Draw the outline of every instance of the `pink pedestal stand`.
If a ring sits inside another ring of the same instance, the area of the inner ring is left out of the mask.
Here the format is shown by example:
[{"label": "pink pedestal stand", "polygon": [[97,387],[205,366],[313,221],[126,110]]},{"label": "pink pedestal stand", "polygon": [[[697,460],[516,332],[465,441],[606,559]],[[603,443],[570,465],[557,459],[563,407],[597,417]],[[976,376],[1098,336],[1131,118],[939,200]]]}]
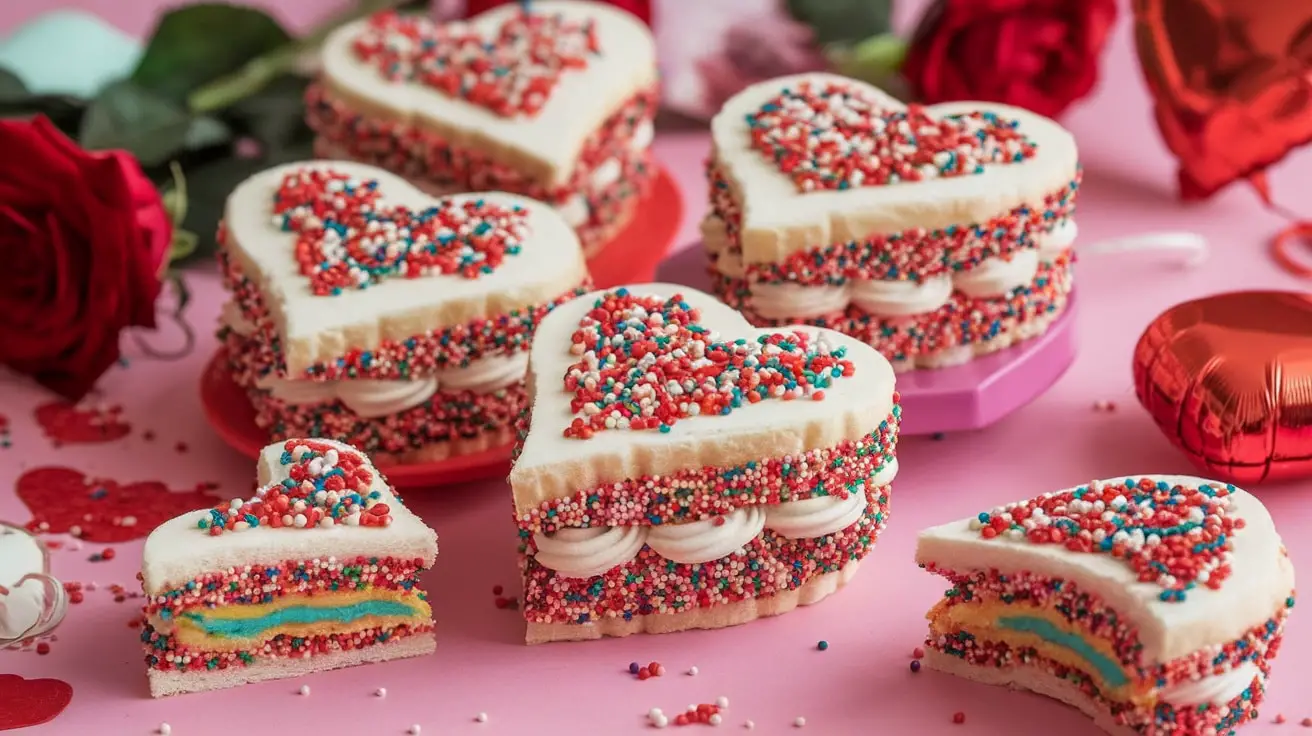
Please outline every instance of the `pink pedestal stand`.
[{"label": "pink pedestal stand", "polygon": [[[935,370],[921,370],[899,374],[897,382],[903,408],[903,434],[925,435],[982,428],[992,424],[1036,399],[1051,387],[1073,363],[1077,352],[1075,325],[1076,297],[1072,295],[1064,312],[1043,335],[963,365]],[[711,289],[702,245],[698,243],[677,252],[662,265],[657,277],[662,281],[681,284],[707,291]]]}]

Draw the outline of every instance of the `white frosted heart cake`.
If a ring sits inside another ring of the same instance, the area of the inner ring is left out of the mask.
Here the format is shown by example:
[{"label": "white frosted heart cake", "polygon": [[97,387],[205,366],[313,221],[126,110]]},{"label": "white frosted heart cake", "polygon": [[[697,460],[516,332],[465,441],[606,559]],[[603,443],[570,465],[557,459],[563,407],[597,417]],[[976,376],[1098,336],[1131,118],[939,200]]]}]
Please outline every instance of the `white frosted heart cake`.
[{"label": "white frosted heart cake", "polygon": [[237,499],[174,518],[155,529],[145,543],[141,578],[146,599],[142,635],[151,694],[156,697],[221,688],[361,664],[428,654],[435,650],[434,624],[426,593],[419,586],[418,575],[433,565],[437,552],[437,535],[405,507],[367,457],[344,444],[320,439],[291,439],[265,447],[258,461],[258,488],[251,499]]},{"label": "white frosted heart cake", "polygon": [[955,365],[1042,333],[1064,309],[1071,286],[1074,199],[1081,175],[1073,136],[1049,119],[1015,108],[978,102],[906,106],[871,85],[831,74],[804,74],[752,85],[728,101],[712,123],[713,151],[708,163],[711,208],[701,227],[717,294],[759,326],[804,323],[836,329],[873,345],[900,370]]},{"label": "white frosted heart cake", "polygon": [[1234,486],[1193,477],[1149,475],[1106,480],[1012,504],[921,532],[917,552],[919,565],[948,579],[953,586],[928,615],[927,666],[973,680],[1032,691],[1078,707],[1108,733],[1123,736],[1226,735],[1255,718],[1294,598],[1294,570],[1270,515],[1258,499]]},{"label": "white frosted heart cake", "polygon": [[515,419],[527,401],[524,381],[532,332],[549,309],[586,291],[587,269],[575,234],[552,208],[522,196],[496,192],[431,198],[393,174],[352,162],[297,163],[264,171],[239,186],[229,198],[219,241],[225,284],[235,299],[225,308],[220,333],[232,374],[254,405],[257,424],[273,437],[320,436],[341,440],[392,463],[429,462],[511,444]]},{"label": "white frosted heart cake", "polygon": [[725,627],[780,613],[827,598],[849,580],[887,522],[900,415],[891,365],[869,345],[818,327],[759,331],[711,296],[672,284],[649,284],[593,293],[558,308],[542,323],[530,355],[531,408],[526,414],[510,478],[520,539],[528,643]]},{"label": "white frosted heart cake", "polygon": [[541,0],[524,9],[517,2],[484,12],[465,22],[439,24],[427,18],[387,13],[342,27],[328,38],[322,50],[322,74],[307,96],[307,120],[317,136],[317,155],[327,158],[348,158],[387,168],[433,193],[494,190],[520,193],[556,206],[590,253],[622,229],[653,182],[652,140],[657,98],[655,43],[646,26],[630,13],[604,4],[579,0]]}]

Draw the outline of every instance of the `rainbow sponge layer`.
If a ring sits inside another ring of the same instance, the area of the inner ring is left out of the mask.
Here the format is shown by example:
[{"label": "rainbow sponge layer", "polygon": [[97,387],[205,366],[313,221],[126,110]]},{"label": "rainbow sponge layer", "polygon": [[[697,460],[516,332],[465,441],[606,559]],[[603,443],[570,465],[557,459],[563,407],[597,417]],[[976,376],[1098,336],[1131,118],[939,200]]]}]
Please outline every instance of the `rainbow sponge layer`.
[{"label": "rainbow sponge layer", "polygon": [[731,626],[819,601],[847,584],[887,523],[900,415],[891,365],[868,346],[827,330],[758,330],[710,296],[664,283],[597,292],[561,306],[544,320],[530,354],[531,411],[525,417],[511,479],[519,529],[528,643]]},{"label": "rainbow sponge layer", "polygon": [[220,688],[357,664],[431,653],[434,647],[432,611],[416,577],[435,562],[437,535],[406,509],[364,455],[343,444],[317,439],[294,439],[266,447],[260,458],[260,487],[251,500],[238,499],[172,519],[153,531],[145,545],[142,580],[147,600],[142,636],[151,691],[155,697]]},{"label": "rainbow sponge layer", "polygon": [[1029,690],[1069,703],[1094,718],[1100,728],[1117,736],[1188,736],[1229,733],[1255,718],[1294,598],[1294,571],[1268,512],[1256,498],[1233,486],[1185,476],[1142,476],[1103,481],[1001,507],[974,517],[923,531],[916,555],[921,566],[950,580],[953,586],[928,614],[927,665],[975,681]]}]

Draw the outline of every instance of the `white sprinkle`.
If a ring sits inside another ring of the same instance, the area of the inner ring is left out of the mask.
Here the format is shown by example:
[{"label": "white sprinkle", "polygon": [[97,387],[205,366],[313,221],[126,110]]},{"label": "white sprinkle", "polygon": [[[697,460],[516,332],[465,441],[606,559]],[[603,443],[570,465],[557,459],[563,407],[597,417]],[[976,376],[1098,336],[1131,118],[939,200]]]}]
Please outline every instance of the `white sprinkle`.
[{"label": "white sprinkle", "polygon": [[748,720],[743,723],[743,728],[749,730],[753,730],[755,726],[754,722],[752,720]]},{"label": "white sprinkle", "polygon": [[171,725],[166,722],[160,724],[156,732],[162,735],[160,736],[169,736],[171,733]]},{"label": "white sprinkle", "polygon": [[729,699],[725,696],[721,695],[716,700],[716,706],[722,709],[727,709],[729,706]]},{"label": "white sprinkle", "polygon": [[659,715],[651,719],[651,722],[654,727],[659,729],[664,728],[668,725],[668,718],[663,715]]},{"label": "white sprinkle", "polygon": [[696,666],[691,666],[687,671],[687,675],[691,676],[695,676],[700,672]]},{"label": "white sprinkle", "polygon": [[720,714],[716,713],[709,716],[708,721],[710,725],[715,726],[719,726],[722,722],[722,718]]},{"label": "white sprinkle", "polygon": [[486,723],[488,720],[488,715],[484,712],[479,712],[475,718],[476,721],[480,723]]},{"label": "white sprinkle", "polygon": [[663,711],[659,708],[654,707],[650,710],[648,714],[648,718],[654,720],[659,716],[663,716]]},{"label": "white sprinkle", "polygon": [[72,525],[69,529],[69,534],[75,537],[80,537],[82,534],[82,530],[80,526],[76,525]]},{"label": "white sprinkle", "polygon": [[421,733],[421,726],[418,724],[414,724],[409,727],[407,733],[412,736],[416,736]]},{"label": "white sprinkle", "polygon": [[379,687],[374,694],[377,697],[382,698],[386,697],[387,693],[387,689]]},{"label": "white sprinkle", "polygon": [[303,696],[308,696],[311,691],[309,685],[302,685],[299,689],[299,694]]},{"label": "white sprinkle", "polygon": [[806,725],[806,721],[805,717],[798,716],[794,721],[794,727],[798,728],[802,728]]}]

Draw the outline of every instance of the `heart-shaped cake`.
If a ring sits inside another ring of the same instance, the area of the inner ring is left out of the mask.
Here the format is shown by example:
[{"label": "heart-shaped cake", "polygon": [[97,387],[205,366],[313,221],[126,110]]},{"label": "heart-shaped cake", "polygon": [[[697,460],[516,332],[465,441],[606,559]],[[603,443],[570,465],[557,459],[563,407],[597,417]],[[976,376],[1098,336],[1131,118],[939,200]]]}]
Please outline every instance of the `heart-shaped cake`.
[{"label": "heart-shaped cake", "polygon": [[398,498],[368,457],[341,443],[315,438],[286,440],[264,447],[257,465],[257,489],[250,499],[235,499],[173,518],[154,530],[144,545],[141,579],[146,598],[142,636],[151,694],[156,697],[215,689],[355,665],[431,653],[435,648],[433,613],[417,577],[435,563],[438,536]]},{"label": "heart-shaped cake", "polygon": [[435,192],[500,190],[524,194],[557,206],[590,251],[623,226],[652,179],[651,147],[656,97],[655,45],[647,27],[627,12],[603,4],[573,0],[543,0],[525,9],[514,4],[490,10],[467,21],[439,24],[427,18],[386,13],[342,27],[327,39],[322,54],[323,74],[308,96],[308,120],[316,132],[321,156],[347,158],[386,167]]},{"label": "heart-shaped cake", "polygon": [[804,74],[759,83],[731,98],[712,123],[714,149],[708,167],[711,207],[702,229],[718,294],[758,325],[812,324],[837,329],[875,346],[900,369],[952,365],[1041,333],[1060,313],[1070,289],[1069,264],[1076,230],[1071,215],[1080,173],[1074,139],[1055,122],[1019,109],[981,103],[907,106],[870,85],[830,74]]},{"label": "heart-shaped cake", "polygon": [[524,554],[525,604],[529,643],[729,626],[820,600],[846,583],[886,522],[899,418],[892,368],[872,347],[832,331],[818,328],[758,329],[711,296],[670,284],[649,284],[590,294],[560,307],[542,323],[530,355],[531,404],[510,478]]},{"label": "heart-shaped cake", "polygon": [[220,258],[234,303],[225,309],[221,334],[234,376],[255,405],[257,423],[276,437],[312,433],[338,439],[388,459],[404,462],[432,460],[509,444],[512,421],[524,404],[523,378],[533,329],[547,310],[579,293],[589,278],[576,235],[551,208],[520,195],[493,192],[433,198],[392,174],[359,163],[296,163],[262,172],[239,186],[229,198],[221,238]]},{"label": "heart-shaped cake", "polygon": [[1240,292],[1216,295],[1176,305],[1154,319],[1141,335],[1135,350],[1133,368],[1136,396],[1169,440],[1201,468],[1218,477],[1245,483],[1288,480],[1312,476],[1312,435],[1308,432],[1312,411],[1312,297],[1291,292]]},{"label": "heart-shaped cake", "polygon": [[1141,475],[1102,480],[1002,506],[921,532],[915,559],[924,568],[947,579],[951,588],[929,613],[930,629],[924,645],[927,666],[979,682],[1033,691],[1079,708],[1108,734],[1226,734],[1256,718],[1294,601],[1295,571],[1270,514],[1256,497],[1232,485],[1189,476]]}]

